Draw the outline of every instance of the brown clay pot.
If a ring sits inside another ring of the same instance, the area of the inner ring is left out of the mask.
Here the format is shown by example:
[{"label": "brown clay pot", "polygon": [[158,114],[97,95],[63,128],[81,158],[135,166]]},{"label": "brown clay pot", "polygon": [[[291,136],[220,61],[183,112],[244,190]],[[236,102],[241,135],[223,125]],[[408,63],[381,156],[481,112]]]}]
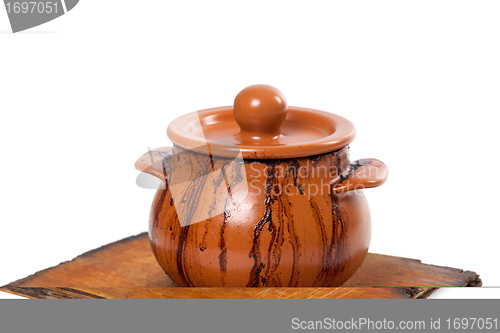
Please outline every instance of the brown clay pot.
[{"label": "brown clay pot", "polygon": [[160,148],[147,153],[137,161],[136,166],[139,170],[155,175],[163,181],[154,198],[150,215],[149,234],[153,252],[162,269],[176,282],[182,286],[211,287],[223,286],[234,287],[315,287],[340,286],[356,272],[367,254],[371,235],[370,213],[362,189],[381,185],[386,180],[388,173],[386,166],[375,158],[350,162],[348,145],[354,137],[354,127],[347,119],[325,112],[288,106],[281,92],[271,86],[257,85],[244,89],[235,99],[234,107],[222,107],[195,112],[176,119],[169,127],[168,134],[174,144],[173,148]]}]

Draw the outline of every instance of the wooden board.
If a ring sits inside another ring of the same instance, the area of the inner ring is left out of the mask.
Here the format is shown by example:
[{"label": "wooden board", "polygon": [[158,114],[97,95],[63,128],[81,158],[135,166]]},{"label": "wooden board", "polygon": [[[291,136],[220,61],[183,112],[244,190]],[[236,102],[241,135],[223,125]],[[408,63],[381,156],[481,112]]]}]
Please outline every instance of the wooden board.
[{"label": "wooden board", "polygon": [[143,233],[102,247],[83,254],[72,260],[1,287],[0,290],[30,298],[107,298],[111,299],[124,298],[175,298],[179,299],[206,298],[212,299],[231,298],[288,298],[297,299],[354,298],[358,299],[377,298],[396,298],[405,299],[426,298],[440,287],[450,287],[481,286],[481,280],[476,273],[453,268],[427,265],[417,260],[369,253],[361,267],[352,278],[341,287],[335,288],[183,288],[174,283],[163,271],[157,263],[151,251],[147,234]]}]

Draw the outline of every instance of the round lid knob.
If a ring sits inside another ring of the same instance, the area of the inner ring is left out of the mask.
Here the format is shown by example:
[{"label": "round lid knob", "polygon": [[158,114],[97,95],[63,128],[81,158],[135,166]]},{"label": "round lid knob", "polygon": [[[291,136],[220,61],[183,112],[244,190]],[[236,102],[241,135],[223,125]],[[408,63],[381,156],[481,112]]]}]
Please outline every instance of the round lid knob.
[{"label": "round lid knob", "polygon": [[274,139],[279,137],[281,133],[281,126],[286,119],[288,107],[283,93],[276,88],[268,85],[260,84],[250,86],[240,91],[234,100],[233,111],[234,117],[240,128],[240,136],[244,138],[263,139]]}]

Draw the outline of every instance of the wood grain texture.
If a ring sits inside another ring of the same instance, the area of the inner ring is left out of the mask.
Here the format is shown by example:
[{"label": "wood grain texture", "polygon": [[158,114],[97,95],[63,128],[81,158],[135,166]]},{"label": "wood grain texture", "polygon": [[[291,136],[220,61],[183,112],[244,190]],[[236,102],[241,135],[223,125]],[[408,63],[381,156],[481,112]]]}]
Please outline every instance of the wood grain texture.
[{"label": "wood grain texture", "polygon": [[72,260],[1,287],[0,290],[30,298],[80,299],[85,298],[97,299],[102,298],[116,299],[121,298],[165,298],[188,299],[198,298],[215,299],[240,298],[292,299],[344,299],[397,298],[402,299],[425,298],[440,287],[481,286],[481,281],[476,273],[453,268],[427,265],[417,260],[369,253],[357,273],[341,287],[333,288],[212,288],[191,288],[179,287],[164,273],[152,254],[147,233],[143,233],[102,247],[83,254]]}]

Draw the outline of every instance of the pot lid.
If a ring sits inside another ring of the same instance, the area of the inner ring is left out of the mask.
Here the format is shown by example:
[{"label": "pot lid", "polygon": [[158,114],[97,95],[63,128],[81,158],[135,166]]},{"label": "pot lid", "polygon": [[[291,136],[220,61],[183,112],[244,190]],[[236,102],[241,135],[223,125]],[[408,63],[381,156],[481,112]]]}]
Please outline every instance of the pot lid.
[{"label": "pot lid", "polygon": [[238,156],[247,159],[264,159],[289,158],[310,156],[330,152],[343,148],[353,140],[355,135],[355,128],[350,121],[340,116],[328,112],[305,108],[288,106],[284,95],[277,89],[271,86],[259,84],[250,86],[244,89],[236,96],[233,106],[218,107],[189,113],[179,117],[172,121],[168,127],[167,134],[171,141],[176,145],[186,149],[217,156],[236,158]]}]

